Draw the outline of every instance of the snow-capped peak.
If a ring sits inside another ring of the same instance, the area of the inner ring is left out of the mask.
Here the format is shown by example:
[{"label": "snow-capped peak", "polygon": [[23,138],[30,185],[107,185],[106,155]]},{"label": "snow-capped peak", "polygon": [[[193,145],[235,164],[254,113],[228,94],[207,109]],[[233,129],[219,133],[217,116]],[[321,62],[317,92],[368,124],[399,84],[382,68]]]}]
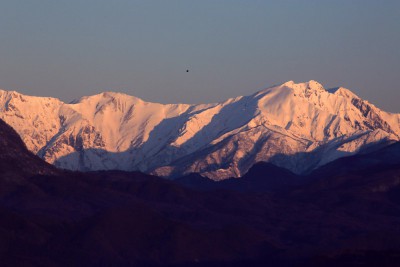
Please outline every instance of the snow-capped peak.
[{"label": "snow-capped peak", "polygon": [[304,83],[289,82],[264,89],[252,95],[232,98],[219,103],[195,105],[181,104],[164,104],[147,102],[139,98],[116,92],[106,92],[81,98],[69,104],[64,103],[57,99],[25,96],[15,92],[0,91],[0,117],[16,129],[29,149],[46,160],[62,168],[86,170],[115,169],[144,171],[166,176],[177,176],[191,172],[197,172],[214,179],[243,175],[254,163],[261,161],[268,161],[298,173],[303,173],[339,157],[353,154],[373,145],[384,144],[399,140],[400,130],[400,115],[385,112],[358,97],[349,90],[341,87],[334,90],[327,90],[318,82],[312,80]]},{"label": "snow-capped peak", "polygon": [[307,84],[307,88],[308,90],[321,91],[325,91],[324,87],[318,82],[314,80],[310,80]]},{"label": "snow-capped peak", "polygon": [[336,88],[328,89],[327,91],[335,95],[344,97],[349,98],[359,98],[358,96],[348,89],[347,89],[343,87],[338,87]]}]

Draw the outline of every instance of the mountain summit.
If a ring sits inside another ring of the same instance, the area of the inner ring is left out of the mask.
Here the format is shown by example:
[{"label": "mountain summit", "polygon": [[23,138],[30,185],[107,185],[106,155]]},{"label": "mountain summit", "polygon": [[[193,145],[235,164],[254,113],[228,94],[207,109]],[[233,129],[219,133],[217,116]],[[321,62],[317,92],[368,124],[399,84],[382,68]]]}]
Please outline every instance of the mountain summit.
[{"label": "mountain summit", "polygon": [[232,98],[220,103],[194,105],[150,103],[135,97],[120,93],[108,92],[82,98],[69,104],[53,98],[26,96],[16,92],[0,91],[0,117],[18,132],[29,149],[50,163],[62,168],[77,170],[102,170],[106,169],[138,170],[159,175],[173,177],[195,172],[215,180],[242,176],[255,163],[265,161],[290,170],[298,174],[303,174],[338,158],[380,148],[400,139],[400,114],[393,114],[383,111],[344,88],[325,90],[320,83],[312,80],[304,83],[289,82],[262,90],[252,95]]}]

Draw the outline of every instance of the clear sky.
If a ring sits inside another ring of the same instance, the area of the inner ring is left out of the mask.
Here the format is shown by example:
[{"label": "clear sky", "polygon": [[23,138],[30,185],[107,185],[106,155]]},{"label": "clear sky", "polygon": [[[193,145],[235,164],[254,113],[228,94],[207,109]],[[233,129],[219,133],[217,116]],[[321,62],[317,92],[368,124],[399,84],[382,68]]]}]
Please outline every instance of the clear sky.
[{"label": "clear sky", "polygon": [[290,80],[301,82],[315,79],[327,87],[345,86],[361,97],[388,111],[400,112],[400,1],[342,0],[306,0],[302,1],[232,0],[181,0],[138,1],[132,0],[0,0],[0,88],[33,95],[58,97],[65,101],[70,101],[81,96],[94,94],[103,91],[120,91],[151,101],[165,103],[191,103],[214,102],[240,95],[249,95],[262,88]]}]

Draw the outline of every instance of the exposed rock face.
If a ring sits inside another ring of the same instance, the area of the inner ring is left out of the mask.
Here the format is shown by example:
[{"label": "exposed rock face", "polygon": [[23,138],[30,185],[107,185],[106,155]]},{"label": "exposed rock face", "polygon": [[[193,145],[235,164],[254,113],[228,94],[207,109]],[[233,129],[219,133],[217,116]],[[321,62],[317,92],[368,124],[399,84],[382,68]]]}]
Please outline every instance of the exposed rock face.
[{"label": "exposed rock face", "polygon": [[384,112],[344,88],[326,90],[316,80],[297,84],[290,81],[281,85],[265,89],[252,95],[229,99],[225,102],[199,105],[150,103],[135,97],[117,93],[107,92],[84,98],[69,104],[64,103],[57,99],[27,96],[14,92],[0,91],[0,117],[18,132],[29,149],[50,163],[62,168],[78,170],[98,170],[107,169],[138,170],[159,175],[174,177],[193,172],[215,179],[241,176],[257,162],[266,161],[300,174],[305,173],[338,158],[381,147],[399,140],[400,130],[400,115]]}]

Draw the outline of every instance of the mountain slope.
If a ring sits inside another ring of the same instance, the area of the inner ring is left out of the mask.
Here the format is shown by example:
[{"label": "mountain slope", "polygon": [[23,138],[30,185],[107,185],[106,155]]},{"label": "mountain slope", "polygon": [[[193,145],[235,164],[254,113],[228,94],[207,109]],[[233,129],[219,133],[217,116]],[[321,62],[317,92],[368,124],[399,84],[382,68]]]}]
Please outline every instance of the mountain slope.
[{"label": "mountain slope", "polygon": [[176,104],[166,105],[146,102],[138,98],[118,93],[107,92],[89,97],[84,97],[67,105],[56,99],[25,96],[14,92],[0,91],[0,117],[17,130],[29,149],[47,161],[59,167],[76,170],[105,170],[109,169],[138,170],[163,176],[175,177],[194,172],[216,180],[242,176],[254,164],[262,161],[269,162],[299,174],[307,173],[318,167],[338,158],[354,154],[368,149],[373,151],[400,139],[400,115],[384,112],[344,88],[326,90],[316,81],[296,84],[291,81],[281,85],[265,89],[249,96],[232,98],[220,103],[198,105]]},{"label": "mountain slope", "polygon": [[400,141],[391,145],[385,146],[384,148],[367,153],[361,153],[354,155],[337,159],[325,165],[318,168],[309,174],[305,175],[297,175],[287,170],[265,162],[260,162],[251,167],[248,172],[239,179],[235,178],[231,178],[216,182],[209,179],[206,179],[198,174],[191,174],[173,180],[180,184],[193,189],[209,191],[217,189],[256,193],[263,192],[274,192],[287,191],[292,188],[300,187],[320,181],[323,183],[334,177],[357,175],[367,177],[375,173],[383,172],[399,168],[400,164]]},{"label": "mountain slope", "polygon": [[27,149],[20,137],[13,128],[6,124],[4,121],[0,120],[0,169],[3,178],[15,179],[21,177],[31,176],[39,174],[52,174],[57,173],[57,170],[51,165],[47,163],[29,151]]},{"label": "mountain slope", "polygon": [[312,176],[317,177],[327,177],[327,175],[331,176],[343,174],[354,173],[354,172],[361,173],[365,175],[378,170],[382,170],[389,169],[394,166],[400,165],[400,141],[391,145],[385,147],[381,149],[367,153],[362,153],[355,155],[343,158],[338,159],[327,164],[317,169],[311,173]]}]

